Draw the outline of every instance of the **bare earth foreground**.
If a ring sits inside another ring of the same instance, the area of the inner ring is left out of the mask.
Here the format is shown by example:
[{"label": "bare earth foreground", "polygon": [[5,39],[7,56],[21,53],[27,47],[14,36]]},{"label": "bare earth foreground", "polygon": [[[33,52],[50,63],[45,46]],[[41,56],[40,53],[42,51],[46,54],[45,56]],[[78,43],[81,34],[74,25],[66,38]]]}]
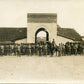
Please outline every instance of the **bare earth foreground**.
[{"label": "bare earth foreground", "polygon": [[16,83],[21,82],[43,82],[41,83],[46,82],[61,82],[59,83],[64,82],[70,82],[68,83],[72,82],[72,84],[75,80],[77,82],[82,81],[83,83],[84,77],[84,56],[67,56],[57,57],[53,56],[55,57],[45,56],[46,57],[42,56],[41,57],[39,56],[23,56],[19,57],[15,56],[1,56],[0,59],[0,82],[18,82]]}]

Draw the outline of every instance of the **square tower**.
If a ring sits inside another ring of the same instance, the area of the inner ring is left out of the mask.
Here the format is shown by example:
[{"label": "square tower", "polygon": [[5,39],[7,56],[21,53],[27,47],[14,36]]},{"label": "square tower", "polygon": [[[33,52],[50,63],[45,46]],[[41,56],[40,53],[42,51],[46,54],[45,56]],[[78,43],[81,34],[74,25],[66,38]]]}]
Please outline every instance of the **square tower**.
[{"label": "square tower", "polygon": [[57,34],[57,14],[55,13],[28,13],[27,16],[27,43],[35,43],[36,38],[36,34],[38,30],[42,29],[48,33],[49,37],[49,39],[47,40],[52,41],[53,39],[56,40]]}]

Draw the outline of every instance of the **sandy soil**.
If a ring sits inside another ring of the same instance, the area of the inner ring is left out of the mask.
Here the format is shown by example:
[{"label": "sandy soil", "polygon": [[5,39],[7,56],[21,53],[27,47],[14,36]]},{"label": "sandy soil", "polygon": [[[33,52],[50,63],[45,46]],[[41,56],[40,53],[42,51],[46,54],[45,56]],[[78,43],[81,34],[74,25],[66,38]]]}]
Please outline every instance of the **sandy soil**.
[{"label": "sandy soil", "polygon": [[0,82],[18,82],[16,83],[21,82],[64,82],[62,81],[66,82],[69,81],[73,83],[73,81],[80,82],[78,81],[83,81],[84,79],[84,56],[67,56],[57,57],[53,56],[55,57],[45,56],[46,57],[42,56],[41,57],[37,56],[23,56],[19,57],[15,56],[1,56],[0,59]]}]

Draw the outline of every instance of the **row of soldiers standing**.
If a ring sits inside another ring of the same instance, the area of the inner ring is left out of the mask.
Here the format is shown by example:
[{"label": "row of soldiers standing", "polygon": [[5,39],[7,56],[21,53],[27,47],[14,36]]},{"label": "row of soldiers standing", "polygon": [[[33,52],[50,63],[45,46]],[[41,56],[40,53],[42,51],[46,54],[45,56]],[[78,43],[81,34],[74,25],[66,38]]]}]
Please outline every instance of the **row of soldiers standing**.
[{"label": "row of soldiers standing", "polygon": [[75,55],[84,55],[84,45],[80,44],[82,43],[77,43],[67,42],[65,45],[61,43],[59,44],[56,54],[57,52],[59,56],[67,56],[70,55],[68,56]]},{"label": "row of soldiers standing", "polygon": [[42,44],[38,43],[36,44],[10,44],[4,45],[0,45],[0,54],[1,56],[5,55],[6,57],[6,55],[11,56],[12,55],[16,56],[17,54],[17,56],[26,55],[32,55],[30,56],[35,55],[47,55],[47,48],[48,50],[47,46],[47,42],[46,44]]},{"label": "row of soldiers standing", "polygon": [[82,44],[75,43],[71,43],[67,42],[65,45],[61,43],[57,46],[55,43],[54,38],[52,42],[41,43],[31,44],[14,44],[4,45],[0,45],[0,55],[2,56],[3,55],[7,55],[11,56],[12,55],[17,56],[15,55],[19,56],[24,55],[29,55],[27,56],[32,55],[30,56],[35,55],[43,56],[42,55],[44,56],[49,55],[54,56],[52,55],[60,56],[75,55],[80,54],[80,55],[84,54],[84,46],[80,45]]}]

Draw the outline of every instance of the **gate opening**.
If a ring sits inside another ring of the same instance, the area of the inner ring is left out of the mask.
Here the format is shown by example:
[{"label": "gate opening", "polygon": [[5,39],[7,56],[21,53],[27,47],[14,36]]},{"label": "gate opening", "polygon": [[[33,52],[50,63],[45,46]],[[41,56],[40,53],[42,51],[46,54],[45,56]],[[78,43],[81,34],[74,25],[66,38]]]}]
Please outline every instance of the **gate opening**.
[{"label": "gate opening", "polygon": [[49,34],[46,30],[45,28],[41,28],[37,30],[35,34],[35,43],[47,43],[45,42],[49,41]]}]

